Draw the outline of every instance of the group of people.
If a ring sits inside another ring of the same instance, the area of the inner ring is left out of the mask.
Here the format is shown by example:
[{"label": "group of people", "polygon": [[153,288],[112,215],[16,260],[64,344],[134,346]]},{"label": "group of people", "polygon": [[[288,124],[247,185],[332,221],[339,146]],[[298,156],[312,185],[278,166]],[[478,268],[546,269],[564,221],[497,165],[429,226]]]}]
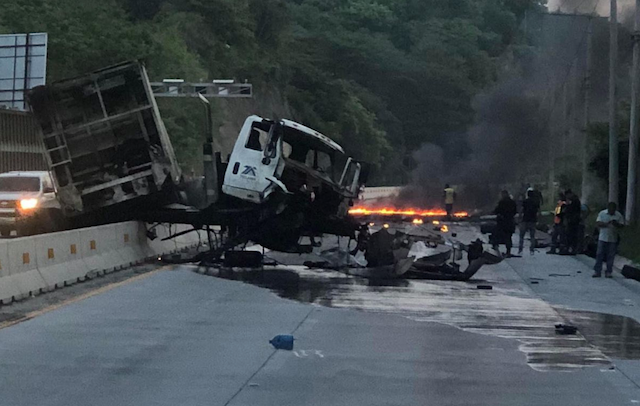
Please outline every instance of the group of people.
[{"label": "group of people", "polygon": [[[519,234],[519,254],[523,254],[525,237],[528,233],[531,243],[529,249],[532,256],[536,250],[536,232],[543,199],[540,191],[532,187],[528,187],[523,197],[518,199],[518,203],[514,200],[508,191],[502,190],[500,200],[494,210],[496,217],[496,227],[492,235],[491,242],[495,250],[499,252],[499,245],[505,245],[506,249],[505,257],[512,257],[512,236],[516,232],[517,224],[516,219],[520,213]],[[589,208],[581,203],[579,196],[568,188],[564,193],[560,194],[554,213],[554,222],[551,234],[551,246],[548,254],[576,255],[584,250],[585,220],[589,213]],[[597,243],[596,260],[593,277],[601,277],[603,265],[606,261],[606,266],[605,277],[611,277],[615,258],[620,240],[618,231],[624,226],[624,218],[617,208],[616,203],[610,202],[606,209],[599,213],[596,221],[597,233]],[[448,214],[452,213],[452,208],[455,197],[455,191],[447,184],[444,193],[445,206]]]},{"label": "group of people", "polygon": [[556,254],[575,255],[583,250],[583,240],[585,227],[584,222],[589,213],[589,209],[586,205],[582,205],[578,196],[569,189],[561,193],[554,212],[554,222],[551,237],[551,248],[548,254]]},{"label": "group of people", "polygon": [[533,256],[536,248],[536,240],[535,236],[537,228],[538,217],[542,203],[542,193],[531,187],[526,190],[526,196],[522,201],[518,211],[518,204],[512,198],[508,191],[504,190],[501,193],[501,198],[493,213],[496,215],[496,228],[492,236],[492,242],[494,249],[498,250],[498,246],[502,244],[506,246],[506,251],[505,256],[510,257],[512,248],[512,236],[516,230],[516,217],[520,211],[521,215],[519,246],[519,254],[523,253],[525,236],[528,232],[531,241],[530,252]]}]

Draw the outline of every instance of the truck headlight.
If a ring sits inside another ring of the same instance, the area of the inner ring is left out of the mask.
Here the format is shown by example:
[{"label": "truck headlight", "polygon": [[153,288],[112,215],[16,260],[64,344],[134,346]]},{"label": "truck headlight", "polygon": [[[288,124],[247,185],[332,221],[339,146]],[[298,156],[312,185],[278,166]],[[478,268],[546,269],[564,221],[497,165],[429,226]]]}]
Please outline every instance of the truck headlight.
[{"label": "truck headlight", "polygon": [[20,202],[20,208],[23,210],[29,210],[34,209],[37,207],[38,203],[38,199],[22,199]]}]

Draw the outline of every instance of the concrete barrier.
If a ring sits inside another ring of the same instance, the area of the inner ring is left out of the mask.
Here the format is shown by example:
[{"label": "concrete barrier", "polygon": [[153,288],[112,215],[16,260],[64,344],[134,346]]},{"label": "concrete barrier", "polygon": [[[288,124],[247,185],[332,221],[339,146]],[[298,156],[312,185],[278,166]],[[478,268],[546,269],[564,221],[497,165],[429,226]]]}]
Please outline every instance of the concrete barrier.
[{"label": "concrete barrier", "polygon": [[35,245],[37,266],[40,273],[45,280],[49,288],[58,288],[72,284],[85,279],[88,269],[82,258],[80,248],[82,241],[81,236],[81,232],[73,230],[59,233],[56,233],[55,238],[45,235],[34,237]]},{"label": "concrete barrier", "polygon": [[392,186],[390,187],[366,187],[360,198],[364,201],[380,199],[398,196],[402,188],[403,187],[399,187]]},{"label": "concrete barrier", "polygon": [[37,266],[37,255],[35,242],[35,238],[19,238],[8,241],[9,279],[13,281],[17,286],[18,291],[14,297],[19,299],[38,294],[52,288],[45,280],[40,273]]},{"label": "concrete barrier", "polygon": [[111,272],[161,255],[179,251],[206,240],[205,232],[201,232],[201,238],[196,232],[167,241],[160,240],[175,233],[191,229],[191,226],[161,226],[157,228],[158,238],[153,241],[147,239],[145,224],[136,222],[121,223],[23,238],[0,240],[0,303],[4,304],[81,281],[99,274]]},{"label": "concrete barrier", "polygon": [[14,300],[15,296],[20,294],[18,286],[10,275],[9,268],[8,240],[0,240],[0,302],[3,304],[7,304]]},{"label": "concrete barrier", "polygon": [[120,266],[131,266],[145,259],[145,255],[139,247],[140,242],[135,240],[134,237],[137,237],[139,224],[134,222],[127,222],[114,225],[114,249],[119,254],[121,263]]},{"label": "concrete barrier", "polygon": [[80,239],[79,243],[82,259],[87,269],[87,272],[90,277],[112,271],[118,266],[121,261],[117,253],[109,251],[109,247],[115,237],[112,225],[99,227],[82,229],[80,231]]}]

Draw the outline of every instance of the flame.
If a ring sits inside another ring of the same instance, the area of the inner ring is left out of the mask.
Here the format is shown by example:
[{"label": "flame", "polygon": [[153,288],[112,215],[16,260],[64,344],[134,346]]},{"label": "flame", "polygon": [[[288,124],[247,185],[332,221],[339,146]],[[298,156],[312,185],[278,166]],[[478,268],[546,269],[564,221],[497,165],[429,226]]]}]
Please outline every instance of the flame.
[{"label": "flame", "polygon": [[446,233],[450,230],[449,229],[447,225],[443,225],[441,228],[441,231],[445,233]]},{"label": "flame", "polygon": [[412,223],[415,225],[420,225],[424,224],[424,222],[421,218],[418,218],[414,219]]},{"label": "flame", "polygon": [[[408,216],[431,217],[443,217],[447,215],[446,211],[438,209],[427,209],[429,210],[421,209],[399,209],[388,207],[377,208],[355,207],[349,210],[349,214],[356,216],[375,215],[393,215]],[[453,215],[459,218],[468,216],[468,212],[457,212]]]}]

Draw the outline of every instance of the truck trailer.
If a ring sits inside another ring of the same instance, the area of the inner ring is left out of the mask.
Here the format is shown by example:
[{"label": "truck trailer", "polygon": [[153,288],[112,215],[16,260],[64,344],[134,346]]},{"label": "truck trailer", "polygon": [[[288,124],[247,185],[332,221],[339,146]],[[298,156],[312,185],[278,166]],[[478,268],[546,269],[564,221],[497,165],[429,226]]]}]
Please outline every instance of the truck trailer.
[{"label": "truck trailer", "polygon": [[172,190],[181,175],[172,146],[155,101],[144,66],[138,62],[126,62],[77,77],[34,88],[28,95],[28,101],[38,123],[47,161],[53,177],[62,209],[66,216],[74,216],[93,212],[146,196],[150,201],[159,200],[162,194]]}]

